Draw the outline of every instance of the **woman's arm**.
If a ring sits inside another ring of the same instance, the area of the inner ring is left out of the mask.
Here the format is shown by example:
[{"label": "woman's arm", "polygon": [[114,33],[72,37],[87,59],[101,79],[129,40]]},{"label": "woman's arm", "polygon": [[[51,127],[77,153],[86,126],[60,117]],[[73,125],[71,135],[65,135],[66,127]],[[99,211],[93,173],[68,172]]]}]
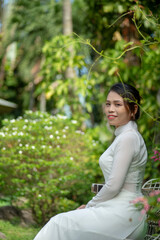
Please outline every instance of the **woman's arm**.
[{"label": "woman's arm", "polygon": [[113,161],[112,169],[107,182],[106,183],[95,197],[93,197],[91,201],[89,201],[85,208],[94,206],[98,203],[106,201],[111,199],[115,197],[121,190],[125,181],[130,165],[137,152],[137,149],[139,149],[138,144],[139,146],[139,140],[136,134],[128,132],[130,133],[128,133],[123,134],[119,139],[116,145],[114,150]]}]

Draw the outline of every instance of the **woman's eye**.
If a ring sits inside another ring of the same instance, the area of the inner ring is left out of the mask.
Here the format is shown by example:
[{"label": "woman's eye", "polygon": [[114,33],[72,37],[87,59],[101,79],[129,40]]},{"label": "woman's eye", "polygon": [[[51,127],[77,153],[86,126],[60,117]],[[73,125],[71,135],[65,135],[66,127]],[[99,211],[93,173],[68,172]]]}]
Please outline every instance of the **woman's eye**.
[{"label": "woman's eye", "polygon": [[106,103],[106,106],[110,106],[110,104],[108,103]]},{"label": "woman's eye", "polygon": [[114,104],[119,107],[120,106],[122,105],[120,104]]}]

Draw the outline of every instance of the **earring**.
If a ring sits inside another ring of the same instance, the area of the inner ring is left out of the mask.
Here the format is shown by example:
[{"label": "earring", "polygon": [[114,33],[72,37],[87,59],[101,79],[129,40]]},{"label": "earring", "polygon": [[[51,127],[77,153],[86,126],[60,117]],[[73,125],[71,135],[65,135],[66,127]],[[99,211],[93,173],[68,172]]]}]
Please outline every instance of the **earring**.
[{"label": "earring", "polygon": [[135,120],[135,116],[132,112],[131,114],[131,119],[134,120]]}]

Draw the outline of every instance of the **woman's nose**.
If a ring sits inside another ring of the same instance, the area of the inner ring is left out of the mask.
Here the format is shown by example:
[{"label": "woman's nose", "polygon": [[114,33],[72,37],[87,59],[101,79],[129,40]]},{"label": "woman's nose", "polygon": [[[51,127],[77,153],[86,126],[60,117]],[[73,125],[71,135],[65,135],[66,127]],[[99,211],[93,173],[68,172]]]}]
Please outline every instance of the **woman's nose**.
[{"label": "woman's nose", "polygon": [[114,106],[111,104],[108,110],[110,112],[114,112]]}]

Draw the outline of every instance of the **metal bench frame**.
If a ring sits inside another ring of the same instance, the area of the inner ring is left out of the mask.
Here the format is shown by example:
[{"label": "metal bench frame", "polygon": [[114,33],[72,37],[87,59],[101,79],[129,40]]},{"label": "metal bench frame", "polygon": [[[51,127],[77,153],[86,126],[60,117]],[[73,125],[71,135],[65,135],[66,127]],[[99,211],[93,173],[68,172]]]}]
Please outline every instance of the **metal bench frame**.
[{"label": "metal bench frame", "polygon": [[[142,192],[144,195],[145,196],[149,196],[149,193],[155,190],[160,190],[160,179],[151,179],[144,183],[144,185],[142,187]],[[159,232],[158,236],[154,236],[156,233],[156,228],[158,227],[158,223],[153,221],[149,221],[148,219],[148,228],[147,233],[144,240],[160,240],[160,234]],[[101,184],[93,183],[91,187],[91,191],[96,194],[98,193],[103,186],[105,184]],[[159,212],[155,213],[159,215],[157,216],[160,216],[160,210],[157,211]]]},{"label": "metal bench frame", "polygon": [[[152,179],[150,180],[149,180],[145,183],[144,184],[142,187],[142,192],[145,196],[149,196],[150,192],[154,191],[155,190],[160,190],[160,179]],[[148,229],[147,234],[145,238],[145,240],[156,240],[160,239],[160,234],[159,232],[158,236],[154,236],[156,233],[156,228],[158,227],[158,223],[153,221],[149,221],[148,219]],[[160,218],[160,211],[159,209],[156,213]]]}]

